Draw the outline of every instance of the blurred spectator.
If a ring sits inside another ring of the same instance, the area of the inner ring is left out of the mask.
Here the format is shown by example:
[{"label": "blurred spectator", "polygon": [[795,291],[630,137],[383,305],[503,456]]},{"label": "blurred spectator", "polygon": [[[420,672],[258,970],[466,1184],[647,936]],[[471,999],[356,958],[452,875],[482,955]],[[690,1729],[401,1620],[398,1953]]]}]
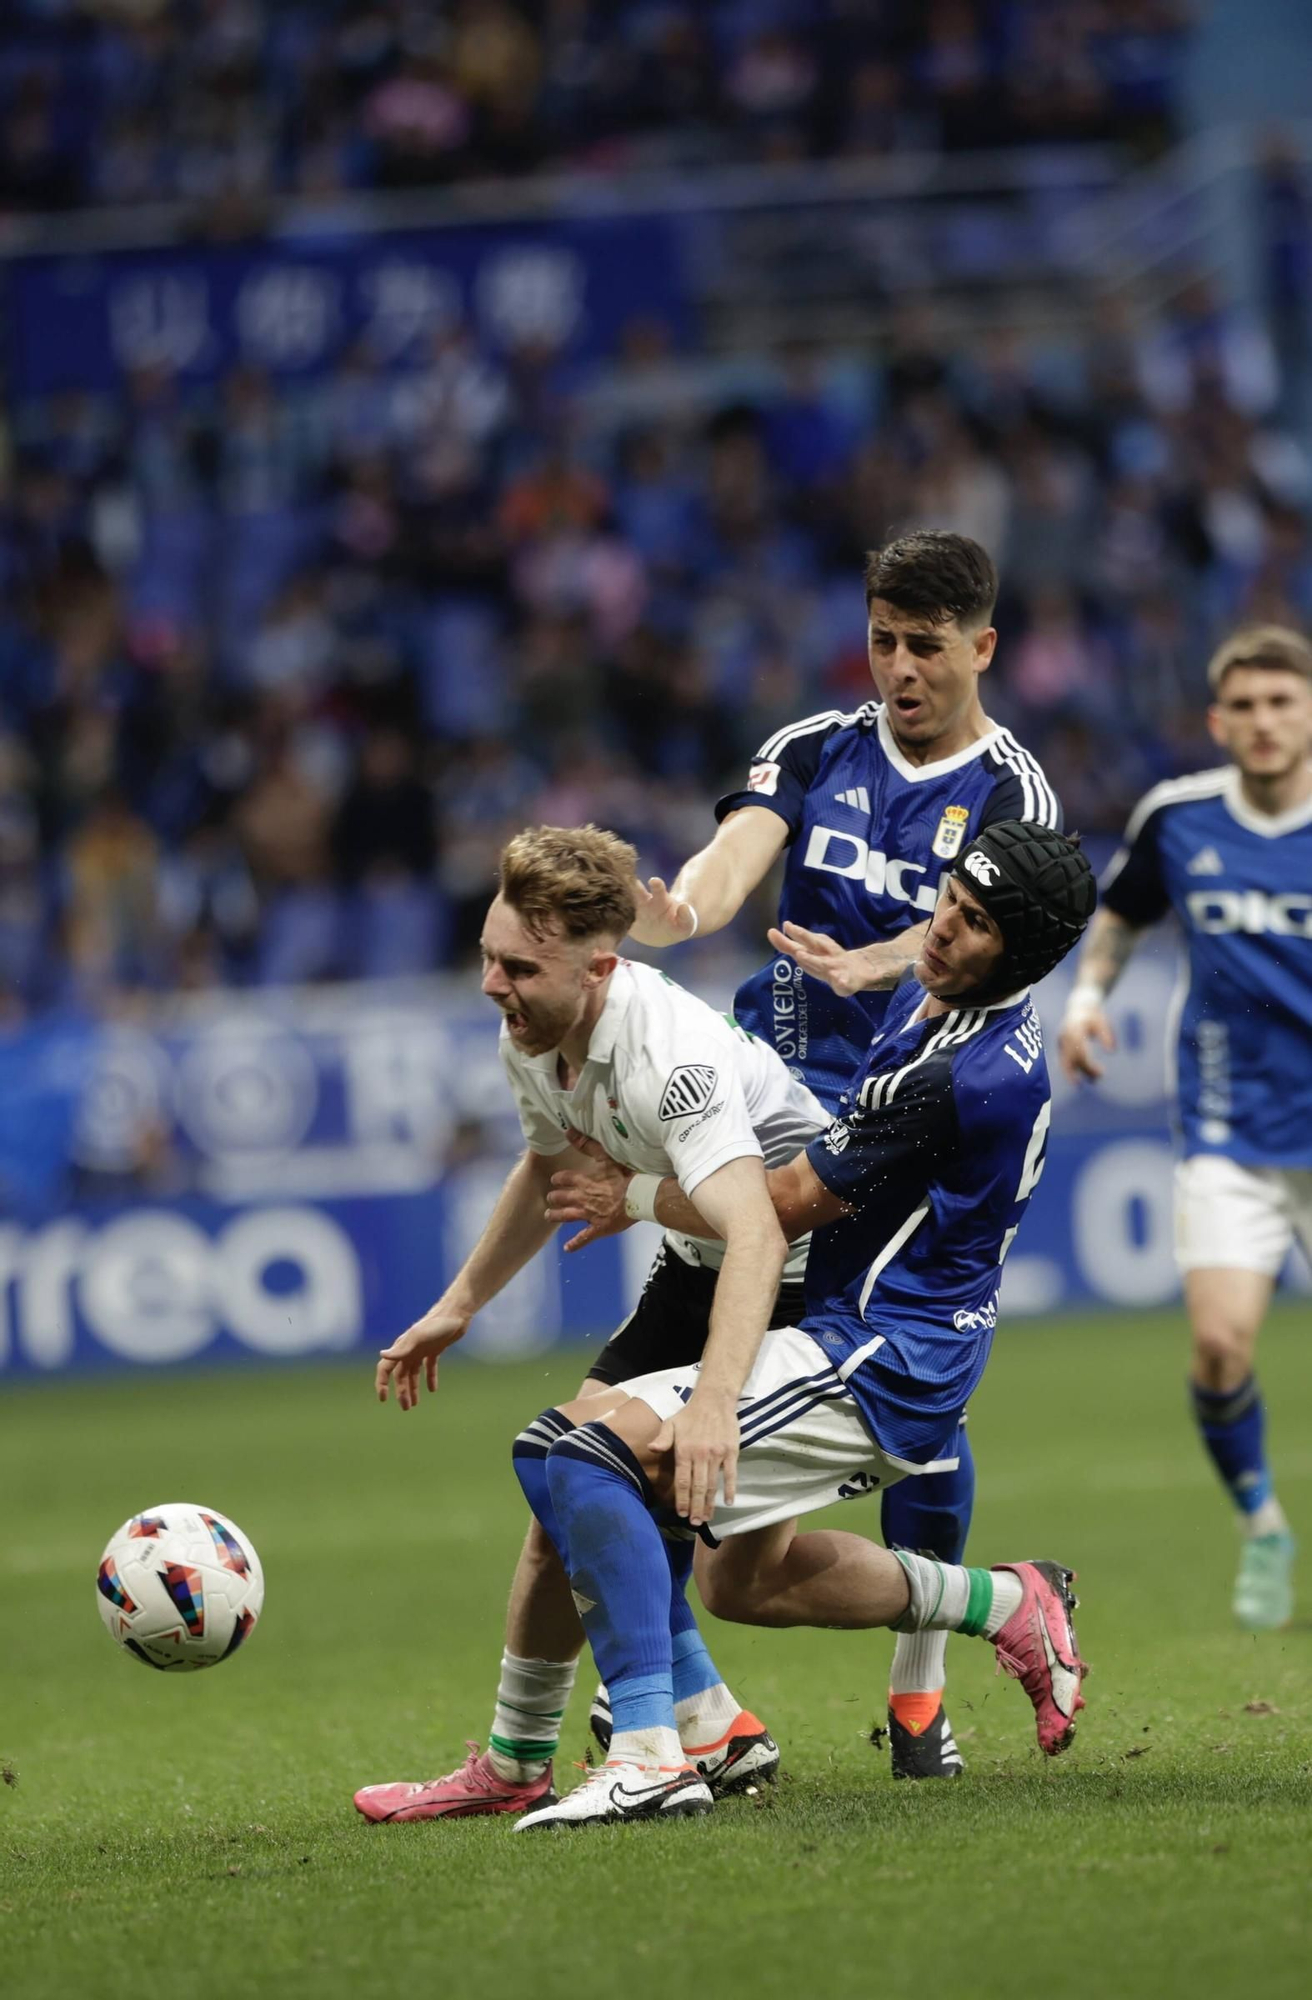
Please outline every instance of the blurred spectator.
[{"label": "blurred spectator", "polygon": [[193,204],[212,233],[257,225],[268,195],[293,191],[323,202],[348,189],[430,186],[547,166],[605,173],[619,164],[689,166],[709,161],[798,159],[815,153],[882,154],[938,144],[956,150],[1037,140],[1118,139],[1148,153],[1170,139],[1187,19],[1176,0],[935,0],[930,6],[759,8],[733,0],[653,6],[646,0],[459,1],[438,10],[371,0],[196,0],[64,0],[52,21],[50,0],[9,0],[0,83],[0,212],[177,200]]},{"label": "blurred spectator", "polygon": [[1300,424],[1308,413],[1308,377],[1312,359],[1312,196],[1306,166],[1295,144],[1278,132],[1269,137],[1258,168],[1258,221],[1262,258],[1261,284],[1283,388],[1282,412],[1291,423]]},{"label": "blurred spectator", "polygon": [[425,881],[432,873],[437,855],[433,800],[429,789],[417,775],[415,743],[399,728],[388,726],[371,731],[361,748],[358,773],[339,804],[331,834],[337,878],[351,886],[397,874]]},{"label": "blurred spectator", "polygon": [[72,974],[84,995],[103,998],[115,988],[131,988],[151,983],[159,971],[158,846],[148,828],[116,790],[106,788],[68,842],[65,865],[66,885],[65,949]]}]

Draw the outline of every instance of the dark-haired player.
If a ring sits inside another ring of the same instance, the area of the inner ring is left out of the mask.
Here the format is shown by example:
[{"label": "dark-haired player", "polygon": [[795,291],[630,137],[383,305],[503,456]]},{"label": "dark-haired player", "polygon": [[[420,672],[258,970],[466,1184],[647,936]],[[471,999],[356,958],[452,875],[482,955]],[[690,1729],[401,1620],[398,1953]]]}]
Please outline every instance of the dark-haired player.
[{"label": "dark-haired player", "polygon": [[[1091,872],[1075,841],[1015,820],[986,829],[960,854],[943,884],[914,971],[898,988],[852,1090],[850,1110],[766,1180],[785,1236],[812,1233],[801,1325],[768,1332],[721,1316],[699,1363],[628,1381],[615,1393],[545,1412],[516,1439],[515,1466],[534,1513],[559,1550],[613,1709],[608,1762],[565,1799],[525,1816],[518,1829],[680,1816],[710,1810],[713,1795],[681,1749],[671,1691],[671,1560],[656,1517],[704,1530],[716,1552],[698,1551],[698,1584],[709,1606],[755,1623],[961,1631],[986,1638],[1032,1698],[1041,1749],[1055,1756],[1071,1741],[1084,1671],[1070,1620],[1072,1572],[1047,1561],[976,1570],[833,1531],[799,1534],[796,1517],[875,1487],[915,1484],[952,1464],[963,1410],[985,1367],[996,1324],[1001,1267],[1041,1172],[1051,1107],[1041,1030],[1027,991],[1081,936],[1096,899]],[[556,1177],[556,1210],[596,1223],[624,1177],[602,1171]],[[672,1178],[651,1186],[624,1185],[621,1207],[687,1229],[697,1213]],[[670,1432],[696,1416],[700,1451],[676,1464]]]},{"label": "dark-haired player", "polygon": [[1182,1157],[1176,1169],[1177,1254],[1193,1336],[1191,1398],[1203,1442],[1238,1511],[1245,1534],[1233,1598],[1234,1616],[1247,1630],[1278,1629],[1292,1616],[1294,1540],[1275,1492],[1265,1450],[1263,1405],[1253,1368],[1258,1332],[1295,1233],[1312,1256],[1312,645],[1298,632],[1266,625],[1238,631],[1209,662],[1210,727],[1229,764],[1159,785],[1139,803],[1105,880],[1103,902],[1080,963],[1062,1031],[1061,1051],[1070,1076],[1095,1080],[1103,1074],[1091,1044],[1115,1047],[1104,1003],[1141,935],[1171,909],[1182,927],[1189,955],[1189,985],[1180,1016],[1175,1078]]},{"label": "dark-haired player", "polygon": [[[831,1111],[843,1110],[843,1093],[884,1016],[891,988],[918,956],[943,873],[980,829],[1005,818],[1059,828],[1059,804],[1034,757],[987,717],[979,681],[992,661],[997,635],[990,621],[999,586],[993,562],[978,542],[954,533],[921,531],[870,554],[865,571],[870,666],[876,698],[851,713],[828,710],[781,728],[761,745],[742,788],[719,800],[715,838],[683,866],[670,889],[654,877],[632,934],[639,943],[666,945],[720,929],[734,917],[782,852],[786,858],[773,956],[738,990],[733,1011],[740,1023],[770,1044]],[[942,1705],[946,1635],[929,1632],[898,1640],[891,1671],[888,1719],[895,1777],[957,1776],[963,1766]],[[973,1503],[974,1466],[964,1429],[954,1471],[892,1489],[882,1503],[884,1541],[960,1561]],[[659,1351],[635,1346],[614,1356],[632,1374],[662,1365]],[[604,1707],[594,1707],[594,1726],[605,1741]]]}]

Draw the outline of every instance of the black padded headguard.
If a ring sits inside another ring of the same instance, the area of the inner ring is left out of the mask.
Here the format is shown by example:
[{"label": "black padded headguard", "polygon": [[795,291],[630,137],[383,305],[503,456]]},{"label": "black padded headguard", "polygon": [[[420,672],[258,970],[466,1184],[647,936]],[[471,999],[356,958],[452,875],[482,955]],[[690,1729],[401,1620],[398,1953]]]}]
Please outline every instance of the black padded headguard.
[{"label": "black padded headguard", "polygon": [[1027,822],[1011,820],[990,825],[975,837],[955,862],[952,871],[989,912],[1003,934],[1004,954],[994,974],[967,994],[951,997],[953,1005],[976,1005],[995,1000],[1038,981],[1057,965],[1082,935],[1096,904],[1095,878],[1077,838]]}]

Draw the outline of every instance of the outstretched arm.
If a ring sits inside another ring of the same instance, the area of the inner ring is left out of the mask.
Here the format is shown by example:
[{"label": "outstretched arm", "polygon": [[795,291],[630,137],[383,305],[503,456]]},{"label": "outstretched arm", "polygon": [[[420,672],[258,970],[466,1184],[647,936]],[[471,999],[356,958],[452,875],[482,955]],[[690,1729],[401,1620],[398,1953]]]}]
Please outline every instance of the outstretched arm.
[{"label": "outstretched arm", "polygon": [[1132,924],[1104,905],[1094,915],[1077,967],[1076,981],[1069,996],[1059,1036],[1059,1051],[1064,1072],[1071,1081],[1098,1081],[1105,1072],[1091,1050],[1095,1041],[1110,1053],[1116,1048],[1116,1038],[1104,1005],[1145,929]]},{"label": "outstretched arm", "polygon": [[768,931],[768,939],[776,951],[792,957],[805,973],[825,981],[843,998],[865,990],[892,989],[919,955],[921,943],[929,927],[929,919],[889,939],[856,948],[846,949],[830,937],[790,922]]},{"label": "outstretched arm", "polygon": [[669,889],[660,877],[652,877],[646,887],[638,883],[638,913],[630,934],[635,942],[653,946],[665,946],[715,932],[730,922],[765,876],[786,842],[789,827],[779,815],[760,807],[742,807],[727,816],[710,843],[686,862]]},{"label": "outstretched arm", "polygon": [[555,1225],[545,1212],[545,1197],[553,1171],[567,1164],[580,1164],[569,1150],[548,1157],[527,1149],[510,1172],[478,1242],[438,1301],[380,1354],[374,1380],[379,1401],[387,1402],[393,1381],[402,1411],[418,1405],[421,1375],[431,1393],[436,1391],[438,1356],[463,1336],[477,1311],[499,1293],[545,1243]]}]

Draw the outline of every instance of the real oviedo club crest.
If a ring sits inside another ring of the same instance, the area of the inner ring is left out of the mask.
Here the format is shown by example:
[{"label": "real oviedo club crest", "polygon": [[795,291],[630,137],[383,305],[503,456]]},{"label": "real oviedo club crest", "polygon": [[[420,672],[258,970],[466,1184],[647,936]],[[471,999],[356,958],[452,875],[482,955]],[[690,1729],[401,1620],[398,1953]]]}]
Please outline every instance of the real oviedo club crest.
[{"label": "real oviedo club crest", "polygon": [[943,812],[938,824],[932,844],[932,851],[935,856],[948,860],[954,859],[961,848],[970,815],[968,807],[960,805],[949,805]]}]

